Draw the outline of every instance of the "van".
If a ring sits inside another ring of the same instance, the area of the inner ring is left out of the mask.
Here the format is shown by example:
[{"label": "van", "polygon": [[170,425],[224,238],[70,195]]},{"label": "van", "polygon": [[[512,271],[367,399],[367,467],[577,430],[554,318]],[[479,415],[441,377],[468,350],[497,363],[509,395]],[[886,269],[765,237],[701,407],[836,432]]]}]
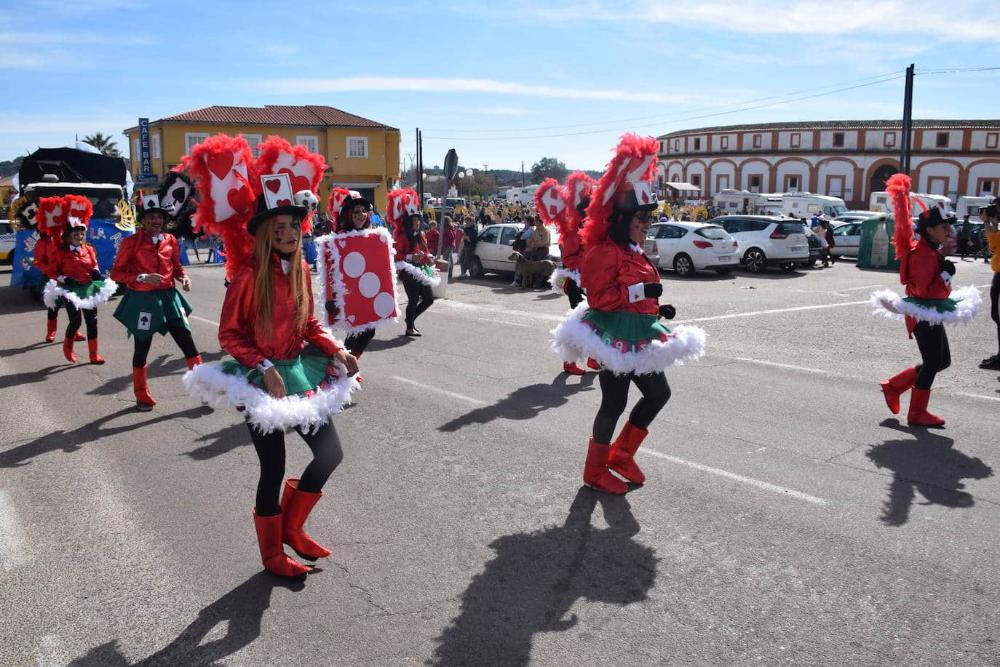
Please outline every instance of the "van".
[{"label": "van", "polygon": [[787,216],[794,216],[798,218],[809,218],[815,214],[822,215],[830,220],[846,213],[848,209],[843,199],[831,196],[813,194],[808,192],[800,193],[785,193],[782,197],[782,213]]},{"label": "van", "polygon": [[[949,214],[953,212],[952,200],[946,196],[922,193],[916,193],[910,192],[912,215],[917,216],[925,207],[929,208],[936,206],[940,207],[944,213]],[[871,193],[869,207],[871,211],[882,213],[892,213],[892,204],[887,191],[876,191]]]}]

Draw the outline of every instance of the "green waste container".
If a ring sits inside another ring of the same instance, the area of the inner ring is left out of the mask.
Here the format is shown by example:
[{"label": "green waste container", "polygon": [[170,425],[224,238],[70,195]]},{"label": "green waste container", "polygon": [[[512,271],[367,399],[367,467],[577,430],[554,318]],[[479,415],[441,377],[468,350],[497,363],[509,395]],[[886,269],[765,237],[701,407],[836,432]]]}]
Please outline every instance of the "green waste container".
[{"label": "green waste container", "polygon": [[899,265],[892,243],[894,228],[893,215],[880,214],[862,222],[862,226],[857,263],[857,268],[880,269],[898,271]]}]

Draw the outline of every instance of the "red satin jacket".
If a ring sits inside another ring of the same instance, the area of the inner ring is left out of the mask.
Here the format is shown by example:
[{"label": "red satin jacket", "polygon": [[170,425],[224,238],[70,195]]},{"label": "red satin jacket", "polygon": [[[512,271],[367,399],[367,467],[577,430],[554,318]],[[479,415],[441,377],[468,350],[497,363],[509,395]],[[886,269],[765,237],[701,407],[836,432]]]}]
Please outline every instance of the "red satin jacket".
[{"label": "red satin jacket", "polygon": [[91,273],[92,269],[99,268],[94,247],[88,244],[83,244],[77,254],[64,245],[57,247],[47,260],[55,277],[64,276],[74,279],[81,285],[89,284],[92,280]]},{"label": "red satin jacket", "polygon": [[[177,239],[172,235],[164,232],[158,247],[153,243],[150,236],[144,231],[140,230],[122,242],[110,275],[114,281],[125,285],[130,289],[138,291],[153,291],[173,288],[175,280],[181,280],[186,274],[180,262],[180,253]],[[138,275],[143,274],[156,273],[163,275],[164,279],[159,286],[138,282]]]},{"label": "red satin jacket", "polygon": [[44,276],[50,279],[56,279],[58,274],[52,274],[51,262],[51,258],[57,247],[56,243],[48,236],[41,235],[36,244],[34,250],[34,265]]},{"label": "red satin jacket", "polygon": [[[263,339],[255,329],[256,309],[254,302],[254,261],[249,262],[237,272],[227,290],[222,309],[218,338],[221,348],[244,366],[252,368],[264,360],[288,360],[296,358],[309,341],[325,354],[332,357],[342,348],[331,335],[324,331],[314,314],[312,292],[308,291],[308,318],[302,330],[295,330],[295,307],[288,276],[283,273],[279,259],[275,255],[272,260],[274,294],[271,335]],[[303,261],[305,276],[309,277],[309,268]]]},{"label": "red satin jacket", "polygon": [[[917,238],[907,258],[905,291],[907,296],[923,299],[944,299],[950,297],[951,287],[940,275],[942,271],[941,265],[942,259],[941,254],[921,237]],[[908,315],[905,319],[906,328],[911,338],[918,321]]]},{"label": "red satin jacket", "polygon": [[431,254],[428,251],[427,243],[423,233],[421,231],[417,236],[417,243],[411,244],[405,234],[395,234],[394,239],[395,257],[396,261],[405,261],[419,266],[430,263],[432,258]]},{"label": "red satin jacket", "polygon": [[658,300],[653,298],[641,298],[635,301],[630,298],[629,287],[634,285],[660,282],[659,272],[646,256],[629,248],[623,248],[609,239],[605,242],[587,251],[584,257],[581,268],[581,280],[590,307],[602,311],[620,311],[654,315],[658,314]]},{"label": "red satin jacket", "polygon": [[580,270],[584,255],[582,244],[578,234],[569,234],[560,237],[561,258],[563,266],[567,269],[575,271]]}]

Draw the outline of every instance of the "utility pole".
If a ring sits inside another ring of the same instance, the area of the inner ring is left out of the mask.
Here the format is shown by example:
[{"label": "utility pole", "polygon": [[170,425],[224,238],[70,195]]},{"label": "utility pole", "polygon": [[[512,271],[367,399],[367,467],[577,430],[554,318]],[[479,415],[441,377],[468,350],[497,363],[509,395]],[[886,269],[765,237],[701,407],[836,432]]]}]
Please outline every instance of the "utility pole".
[{"label": "utility pole", "polygon": [[525,175],[524,166],[524,162],[522,159],[521,164],[521,187],[523,188],[525,185]]},{"label": "utility pole", "polygon": [[421,130],[416,127],[416,172],[416,181],[420,207],[422,212],[424,205],[424,192],[422,140]]},{"label": "utility pole", "polygon": [[915,68],[914,64],[910,64],[906,71],[904,94],[904,102],[900,150],[899,171],[905,174],[910,174],[910,168],[912,149],[912,107],[913,81],[915,72]]}]

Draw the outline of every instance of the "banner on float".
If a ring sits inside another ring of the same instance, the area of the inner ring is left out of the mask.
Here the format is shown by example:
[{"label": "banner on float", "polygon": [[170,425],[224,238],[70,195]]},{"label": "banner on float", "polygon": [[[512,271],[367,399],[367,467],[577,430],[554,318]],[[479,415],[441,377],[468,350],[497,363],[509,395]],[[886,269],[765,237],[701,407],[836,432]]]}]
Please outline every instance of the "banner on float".
[{"label": "banner on float", "polygon": [[[95,249],[100,270],[105,273],[110,272],[122,241],[135,232],[120,230],[112,220],[95,218],[90,221],[87,235],[88,241]],[[40,284],[43,276],[34,265],[34,249],[39,237],[36,230],[18,230],[12,263],[11,286],[31,286]]]},{"label": "banner on float", "polygon": [[[322,313],[320,319],[330,328],[352,333],[379,327],[397,320],[399,310],[396,285],[392,236],[382,228],[327,235],[316,239],[320,292],[316,311]],[[322,305],[331,300],[337,305],[336,316],[331,316]]]}]

